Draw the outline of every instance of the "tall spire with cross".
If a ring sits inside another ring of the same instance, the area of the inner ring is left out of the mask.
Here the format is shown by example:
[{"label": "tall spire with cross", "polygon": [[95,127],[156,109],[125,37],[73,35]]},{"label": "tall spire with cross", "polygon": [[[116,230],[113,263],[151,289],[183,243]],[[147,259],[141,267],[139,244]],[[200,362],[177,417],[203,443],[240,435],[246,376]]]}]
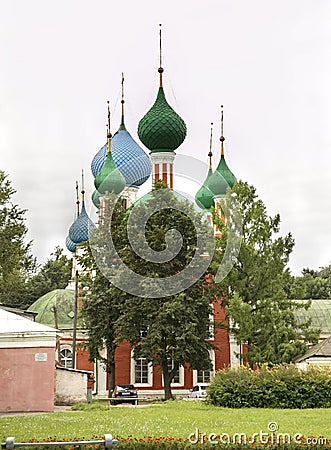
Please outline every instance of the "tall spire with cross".
[{"label": "tall spire with cross", "polygon": [[164,70],[162,64],[162,32],[160,24],[159,37],[159,61],[160,65],[158,69],[159,77],[159,87],[157,97],[155,103],[140,121],[138,127],[138,135],[143,144],[149,149],[153,167],[153,182],[158,179],[163,180],[171,189],[173,186],[173,164],[175,156],[175,151],[182,143],[186,136],[186,126],[183,120],[173,109],[167,102],[163,88],[163,74]]},{"label": "tall spire with cross", "polygon": [[106,158],[105,162],[100,171],[95,178],[94,183],[96,190],[94,193],[92,198],[95,205],[99,206],[100,197],[104,196],[106,192],[111,193],[120,194],[123,190],[125,186],[125,180],[120,172],[116,166],[112,154],[112,135],[110,129],[110,108],[109,101],[107,101],[108,109],[107,136],[107,151]]},{"label": "tall spire with cross", "polygon": [[[125,183],[131,193],[127,203],[130,204],[135,201],[137,194],[137,190],[150,176],[152,169],[151,162],[144,150],[140,147],[127,130],[125,124],[125,111],[124,107],[125,103],[124,92],[124,72],[121,75],[121,120],[119,129],[111,138],[111,143],[107,137],[107,144],[100,149],[93,159],[91,165],[92,172],[95,178],[96,178],[102,169],[105,163],[108,150],[108,142],[111,146],[111,153],[116,166],[125,179]],[[97,190],[93,195],[93,202],[96,206],[100,205]],[[110,112],[108,108],[108,123],[107,127],[110,128]],[[127,188],[124,193],[129,193]]]},{"label": "tall spire with cross", "polygon": [[75,252],[77,246],[88,240],[91,232],[95,227],[94,223],[90,219],[86,211],[85,204],[85,196],[84,177],[84,173],[82,169],[81,203],[81,208],[79,212],[78,182],[76,180],[76,200],[77,216],[75,220],[71,226],[70,226],[68,235],[66,241],[66,246],[71,252]]},{"label": "tall spire with cross", "polygon": [[197,204],[201,208],[207,211],[210,211],[210,208],[215,206],[214,203],[213,195],[208,186],[209,181],[213,174],[212,169],[212,155],[213,157],[212,148],[213,123],[211,123],[210,136],[209,150],[208,154],[209,162],[209,168],[206,179],[203,184],[197,192],[195,198]]},{"label": "tall spire with cross", "polygon": [[228,187],[231,189],[236,182],[236,178],[229,168],[225,160],[224,149],[224,143],[225,139],[224,134],[224,115],[223,104],[221,107],[221,133],[220,140],[221,144],[220,149],[221,156],[217,167],[215,171],[208,181],[208,187],[213,194],[214,198],[222,198],[226,196],[226,191]]}]

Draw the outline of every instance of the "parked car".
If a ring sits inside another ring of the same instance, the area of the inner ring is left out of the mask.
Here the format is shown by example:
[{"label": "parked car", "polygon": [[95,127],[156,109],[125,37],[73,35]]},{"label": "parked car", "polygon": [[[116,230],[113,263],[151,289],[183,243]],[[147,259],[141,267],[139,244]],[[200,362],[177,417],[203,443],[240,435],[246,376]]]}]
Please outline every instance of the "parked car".
[{"label": "parked car", "polygon": [[208,385],[209,384],[196,384],[190,391],[188,395],[188,398],[195,399],[204,399],[207,397],[207,393],[206,389]]},{"label": "parked car", "polygon": [[131,384],[121,384],[116,386],[115,385],[112,398],[110,402],[112,405],[123,402],[128,402],[131,398],[132,400],[131,404],[132,403],[133,405],[137,403],[138,394],[136,388]]}]

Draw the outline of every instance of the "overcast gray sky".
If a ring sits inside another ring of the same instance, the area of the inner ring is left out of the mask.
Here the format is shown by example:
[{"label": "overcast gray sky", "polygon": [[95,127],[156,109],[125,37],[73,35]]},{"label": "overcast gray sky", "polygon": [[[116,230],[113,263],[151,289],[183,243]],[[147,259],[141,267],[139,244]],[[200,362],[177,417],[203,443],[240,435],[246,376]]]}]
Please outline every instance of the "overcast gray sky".
[{"label": "overcast gray sky", "polygon": [[[158,24],[163,23],[163,48],[164,84],[168,101],[187,123],[188,136],[177,152],[205,161],[208,150],[210,121],[215,122],[214,137],[219,137],[220,104],[224,105],[225,146],[227,162],[237,177],[255,185],[271,216],[279,212],[282,220],[281,233],[293,232],[296,243],[290,262],[293,273],[298,275],[303,267],[318,268],[331,262],[331,176],[331,2],[327,0],[239,0],[173,1],[90,1],[0,0],[0,169],[7,172],[17,192],[14,201],[27,210],[28,237],[34,241],[33,252],[42,264],[57,244],[62,246],[74,217],[75,201],[74,185],[83,168],[86,174],[87,210],[94,217],[90,196],[94,190],[90,167],[91,159],[105,142],[106,100],[111,100],[113,133],[118,128],[120,117],[120,91],[121,71],[125,72],[126,108],[126,126],[135,139],[138,122],[155,100],[158,81]],[[214,163],[219,159],[219,140],[214,138]]]}]

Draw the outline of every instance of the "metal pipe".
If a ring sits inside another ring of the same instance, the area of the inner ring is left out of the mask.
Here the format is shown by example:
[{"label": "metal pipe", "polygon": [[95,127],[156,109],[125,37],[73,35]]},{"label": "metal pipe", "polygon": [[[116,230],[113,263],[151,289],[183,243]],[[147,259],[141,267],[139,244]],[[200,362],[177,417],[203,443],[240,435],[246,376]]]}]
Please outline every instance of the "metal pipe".
[{"label": "metal pipe", "polygon": [[1,448],[5,450],[13,450],[19,447],[27,447],[50,446],[64,446],[73,445],[71,446],[80,445],[102,445],[106,449],[111,449],[118,444],[118,439],[113,439],[111,434],[105,434],[103,440],[78,441],[48,442],[23,442],[25,443],[18,442],[16,443],[14,437],[7,437],[6,442],[1,444]]}]

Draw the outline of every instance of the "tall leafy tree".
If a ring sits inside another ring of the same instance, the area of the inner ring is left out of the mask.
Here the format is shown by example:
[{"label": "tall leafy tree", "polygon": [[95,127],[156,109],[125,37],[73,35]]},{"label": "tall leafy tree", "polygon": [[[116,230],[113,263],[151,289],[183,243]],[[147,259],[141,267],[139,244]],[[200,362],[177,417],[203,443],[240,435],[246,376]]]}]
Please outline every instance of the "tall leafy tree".
[{"label": "tall leafy tree", "polygon": [[331,298],[331,266],[321,267],[318,271],[307,268],[303,269],[301,276],[291,277],[286,287],[286,291],[289,297],[295,299],[327,299]]},{"label": "tall leafy tree", "polygon": [[[100,361],[104,366],[106,371],[109,375],[110,380],[109,387],[109,396],[115,387],[116,375],[115,352],[119,342],[118,337],[115,333],[115,323],[121,313],[116,300],[120,292],[111,282],[109,278],[100,269],[99,261],[102,257],[104,266],[112,268],[114,254],[108,251],[108,239],[110,234],[114,242],[115,246],[119,247],[121,240],[121,224],[124,219],[126,212],[120,201],[115,205],[113,214],[110,221],[107,211],[107,207],[105,208],[103,218],[99,223],[99,227],[95,230],[90,238],[90,242],[83,245],[78,253],[78,259],[84,270],[79,280],[82,288],[83,300],[81,311],[82,316],[89,335],[88,342],[89,356],[91,361],[96,360]],[[104,200],[106,205],[113,204],[116,200],[115,196],[111,195]]]},{"label": "tall leafy tree", "polygon": [[27,307],[43,295],[53,290],[66,288],[71,277],[72,265],[72,259],[67,257],[64,253],[61,247],[57,246],[51,254],[44,265],[33,275],[27,280],[25,287],[25,292],[22,296],[21,301],[21,305]]},{"label": "tall leafy tree", "polygon": [[[255,188],[243,182],[238,182],[233,188],[232,193],[229,189],[223,209],[226,217],[231,216],[231,211],[235,207],[239,210],[242,220],[242,231],[240,252],[233,260],[233,268],[220,285],[220,290],[228,315],[230,326],[230,330],[236,337],[239,344],[246,344],[248,350],[239,355],[250,364],[275,363],[289,362],[297,355],[303,352],[308,341],[316,342],[317,332],[309,331],[309,323],[299,324],[296,319],[295,310],[310,306],[290,301],[285,292],[285,287],[288,281],[289,273],[287,267],[289,257],[294,245],[294,241],[290,233],[285,236],[279,236],[280,216],[269,217],[264,203],[258,198]],[[225,250],[229,233],[228,227],[231,226],[231,219],[227,222],[222,221],[219,216],[215,215],[214,219],[222,233],[218,242],[219,250],[216,254],[215,261],[219,261]]]},{"label": "tall leafy tree", "polygon": [[16,192],[12,186],[6,174],[0,170],[0,303],[11,306],[21,306],[21,298],[25,291],[25,282],[28,276],[36,268],[36,262],[31,253],[31,242],[25,243],[27,229],[25,222],[25,216],[26,210],[20,209],[17,205],[12,202],[12,196]]},{"label": "tall leafy tree", "polygon": [[[104,216],[95,235],[90,241],[90,245],[93,249],[93,259],[86,251],[83,262],[86,268],[92,268],[94,275],[84,283],[88,286],[84,296],[83,313],[89,332],[89,348],[92,356],[103,360],[111,374],[114,374],[114,355],[116,347],[120,341],[125,340],[131,344],[135,358],[143,358],[163,373],[165,399],[172,398],[171,385],[172,379],[180,366],[190,365],[194,369],[210,369],[209,349],[213,347],[210,341],[210,318],[212,297],[210,283],[206,283],[205,276],[200,274],[199,261],[186,276],[192,279],[191,285],[184,290],[173,277],[186,267],[195,254],[197,245],[196,232],[194,225],[189,217],[194,217],[199,224],[204,234],[212,233],[210,227],[189,202],[183,202],[175,197],[162,183],[156,183],[155,190],[143,201],[134,207],[135,213],[138,217],[138,223],[129,225],[131,211],[121,211],[117,205],[110,222],[104,210]],[[151,252],[161,253],[167,250],[174,242],[174,232],[182,235],[182,243],[176,256],[162,263],[152,262],[148,257],[139,255],[132,247],[132,238],[138,246],[142,233],[139,223],[143,223],[145,216],[149,217],[143,232],[148,247]],[[164,292],[158,291],[155,299],[150,296],[150,283],[157,278],[167,279],[174,293],[168,296]],[[119,269],[119,258],[123,261],[126,268],[142,277],[140,281],[128,275],[127,270]],[[110,235],[117,252],[108,245]],[[107,351],[106,359],[101,352],[105,344]],[[132,294],[136,288],[141,292],[139,296]],[[131,226],[131,242],[127,230]],[[156,191],[162,192],[155,199]],[[100,273],[100,263],[104,269]],[[171,207],[167,206],[171,200]]]},{"label": "tall leafy tree", "polygon": [[[129,214],[125,218],[121,228],[123,237],[120,256],[131,270],[143,276],[141,281],[126,279],[127,288],[126,292],[122,290],[116,298],[121,312],[116,322],[115,329],[119,338],[128,340],[133,347],[135,358],[144,358],[154,367],[162,372],[164,388],[165,400],[172,397],[171,384],[176,372],[180,366],[189,366],[196,370],[211,369],[209,351],[212,347],[210,340],[210,316],[212,312],[211,305],[213,299],[211,283],[206,282],[205,271],[201,269],[202,257],[187,275],[192,281],[192,285],[185,288],[176,286],[177,281],[172,278],[186,268],[193,258],[197,248],[197,233],[194,223],[198,223],[200,231],[206,236],[212,234],[211,228],[202,215],[196,212],[191,203],[177,198],[175,194],[158,181],[154,190],[146,201],[135,206],[137,217],[149,217],[144,229],[147,246],[153,251],[160,253],[165,252],[173,242],[169,232],[181,233],[182,241],[178,254],[167,261],[157,263],[138,255],[132,249],[127,236]],[[156,287],[153,298],[149,295],[151,282],[155,279],[166,279],[164,292]],[[139,285],[140,296],[129,294],[135,288],[134,283]],[[120,271],[118,277],[126,277],[125,272]],[[132,235],[140,237],[140,229]],[[173,290],[171,295],[167,295],[166,289]]]}]

